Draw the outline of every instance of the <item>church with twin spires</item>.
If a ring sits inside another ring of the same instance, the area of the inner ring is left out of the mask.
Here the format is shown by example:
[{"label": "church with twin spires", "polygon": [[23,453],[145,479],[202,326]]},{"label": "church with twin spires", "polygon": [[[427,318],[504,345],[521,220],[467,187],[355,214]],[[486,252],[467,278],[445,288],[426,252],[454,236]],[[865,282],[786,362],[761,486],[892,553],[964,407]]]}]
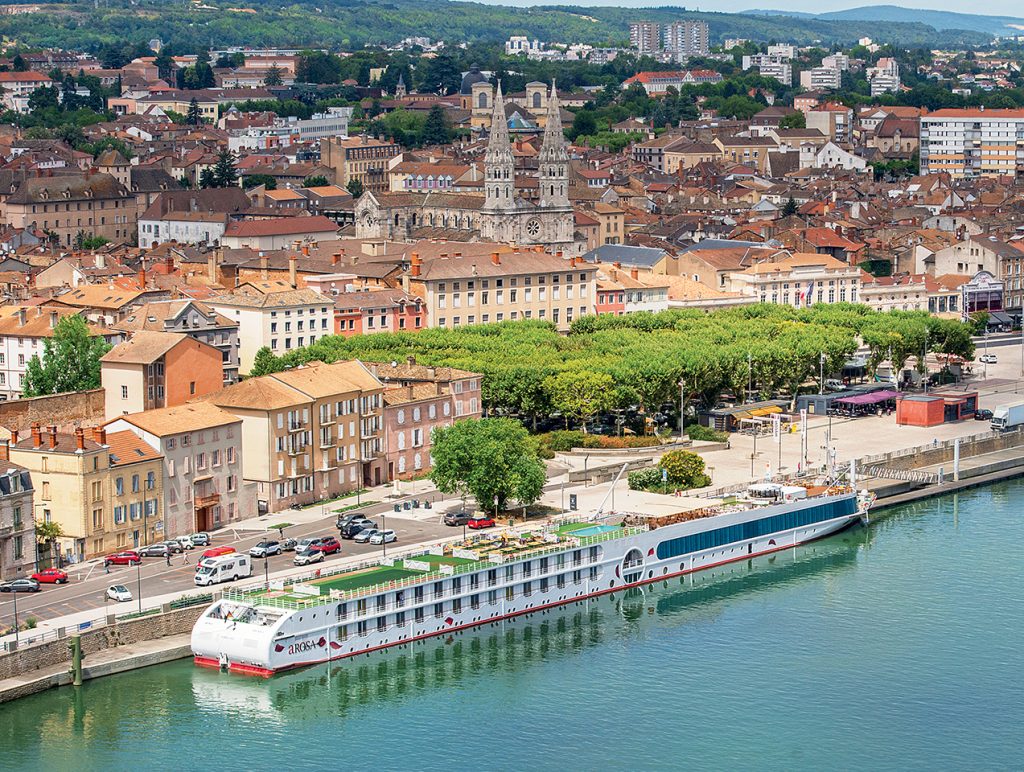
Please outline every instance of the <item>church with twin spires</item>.
[{"label": "church with twin spires", "polygon": [[424,236],[423,230],[444,229],[453,240],[474,241],[478,240],[527,245],[539,245],[571,255],[582,253],[583,243],[575,238],[574,213],[569,201],[569,155],[562,127],[560,110],[554,82],[548,98],[543,138],[538,155],[538,196],[535,204],[518,195],[515,185],[515,167],[500,82],[494,96],[489,139],[484,158],[484,196],[461,193],[430,192],[364,193],[355,206],[356,237],[410,240]]}]

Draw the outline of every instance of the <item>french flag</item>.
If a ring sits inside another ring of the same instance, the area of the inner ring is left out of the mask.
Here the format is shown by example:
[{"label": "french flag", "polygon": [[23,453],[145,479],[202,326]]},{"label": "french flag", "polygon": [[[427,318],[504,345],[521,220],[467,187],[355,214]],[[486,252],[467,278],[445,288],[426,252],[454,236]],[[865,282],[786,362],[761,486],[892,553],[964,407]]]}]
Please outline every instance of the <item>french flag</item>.
[{"label": "french flag", "polygon": [[810,281],[804,293],[802,293],[802,298],[806,298],[805,299],[804,305],[811,306],[813,302],[814,282]]}]

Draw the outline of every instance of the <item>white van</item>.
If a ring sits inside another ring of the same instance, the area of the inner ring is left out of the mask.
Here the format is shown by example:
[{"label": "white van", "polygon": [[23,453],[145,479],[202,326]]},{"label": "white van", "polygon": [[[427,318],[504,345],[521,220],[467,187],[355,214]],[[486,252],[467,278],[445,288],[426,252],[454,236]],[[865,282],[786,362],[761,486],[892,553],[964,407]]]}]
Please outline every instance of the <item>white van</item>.
[{"label": "white van", "polygon": [[208,586],[213,584],[251,576],[252,572],[252,565],[250,556],[239,553],[233,553],[204,559],[198,564],[194,580],[197,586]]}]

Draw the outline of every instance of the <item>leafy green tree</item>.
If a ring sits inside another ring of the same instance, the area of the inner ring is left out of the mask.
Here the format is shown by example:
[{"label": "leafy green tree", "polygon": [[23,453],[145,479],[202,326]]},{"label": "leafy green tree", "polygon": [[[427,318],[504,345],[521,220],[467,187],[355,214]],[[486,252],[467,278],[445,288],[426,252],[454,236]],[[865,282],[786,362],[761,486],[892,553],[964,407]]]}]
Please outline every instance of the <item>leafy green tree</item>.
[{"label": "leafy green tree", "polygon": [[255,353],[253,364],[249,373],[250,378],[269,374],[279,371],[278,363],[278,359],[272,352],[269,347],[263,346]]},{"label": "leafy green tree", "polygon": [[37,543],[46,547],[50,555],[50,564],[54,565],[54,545],[56,541],[66,535],[60,523],[55,521],[37,521],[35,524],[35,534]]},{"label": "leafy green tree", "polygon": [[445,52],[421,65],[422,73],[419,90],[444,95],[456,93],[461,88],[462,78],[460,68],[449,53]]},{"label": "leafy green tree", "polygon": [[154,60],[154,64],[157,68],[159,78],[173,85],[176,79],[177,66],[172,57],[170,47],[164,46]]},{"label": "leafy green tree", "polygon": [[356,199],[360,198],[364,192],[364,187],[362,182],[356,178],[351,178],[346,186],[347,191]]},{"label": "leafy green tree", "polygon": [[526,430],[516,421],[502,418],[460,420],[448,427],[435,429],[431,439],[433,463],[430,478],[441,492],[449,494],[473,495],[481,509],[490,510],[496,498],[498,509],[504,508],[511,499],[525,506],[539,499],[546,479],[545,468]]},{"label": "leafy green tree", "polygon": [[245,175],[242,180],[243,188],[247,190],[262,185],[267,190],[275,190],[277,186],[277,179],[271,175],[263,174]]},{"label": "leafy green tree", "polygon": [[801,111],[797,111],[786,115],[780,120],[780,129],[802,129],[806,128],[806,115]]},{"label": "leafy green tree", "polygon": [[88,390],[101,387],[100,358],[112,347],[101,338],[91,333],[85,320],[78,316],[66,316],[57,323],[52,337],[44,341],[42,358],[35,354],[28,362],[23,383],[23,395],[28,397]]},{"label": "leafy green tree", "polygon": [[213,187],[221,188],[235,186],[238,181],[238,173],[235,166],[235,160],[233,155],[228,149],[222,149],[219,153],[215,164],[213,168]]},{"label": "leafy green tree", "polygon": [[280,86],[283,82],[281,69],[276,66],[272,66],[267,71],[264,78],[264,86]]},{"label": "leafy green tree", "polygon": [[303,180],[302,187],[308,188],[323,187],[330,185],[328,178],[322,175],[312,175],[307,177]]},{"label": "leafy green tree", "polygon": [[429,111],[420,136],[420,143],[426,145],[441,145],[448,144],[451,140],[451,131],[447,117],[440,105],[434,104]]},{"label": "leafy green tree", "polygon": [[305,83],[328,84],[341,82],[341,61],[337,56],[319,51],[305,51],[301,53],[296,72],[297,81]]},{"label": "leafy green tree", "polygon": [[790,196],[782,208],[781,213],[784,216],[794,216],[799,212],[799,208],[794,198]]},{"label": "leafy green tree", "polygon": [[594,135],[597,131],[597,124],[595,114],[591,111],[583,109],[577,112],[574,116],[571,129],[572,140],[579,136],[589,136]]},{"label": "leafy green tree", "polygon": [[551,396],[552,406],[568,418],[572,417],[582,422],[585,432],[587,420],[609,408],[610,393],[614,385],[612,377],[606,373],[574,369],[561,372],[549,378],[544,384]]},{"label": "leafy green tree", "polygon": [[16,72],[24,72],[28,70],[28,66],[21,54],[19,53],[14,56],[12,60],[12,69]]},{"label": "leafy green tree", "polygon": [[665,453],[659,461],[657,467],[666,474],[667,482],[670,486],[685,489],[708,486],[711,482],[710,478],[705,472],[705,463],[701,455],[685,450],[675,450]]},{"label": "leafy green tree", "polygon": [[203,121],[200,109],[196,98],[194,96],[190,101],[186,118],[187,125],[197,126],[201,125]]}]

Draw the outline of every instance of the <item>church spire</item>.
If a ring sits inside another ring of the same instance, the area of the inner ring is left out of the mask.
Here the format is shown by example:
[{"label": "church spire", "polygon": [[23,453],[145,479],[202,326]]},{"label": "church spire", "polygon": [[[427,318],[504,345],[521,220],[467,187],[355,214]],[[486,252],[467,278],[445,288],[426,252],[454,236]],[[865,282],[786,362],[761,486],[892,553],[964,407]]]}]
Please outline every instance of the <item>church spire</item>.
[{"label": "church spire", "polygon": [[500,81],[496,85],[493,106],[489,140],[484,159],[485,171],[485,209],[506,209],[514,207],[514,159],[511,148]]},{"label": "church spire", "polygon": [[540,206],[544,208],[563,209],[569,207],[568,191],[569,173],[569,157],[563,133],[555,83],[552,79],[551,90],[547,102],[546,120],[542,145],[538,155],[539,168]]},{"label": "church spire", "polygon": [[569,158],[565,148],[565,140],[561,121],[560,108],[558,103],[556,86],[553,78],[551,85],[551,91],[547,103],[545,127],[542,147],[548,147],[562,155]]}]

